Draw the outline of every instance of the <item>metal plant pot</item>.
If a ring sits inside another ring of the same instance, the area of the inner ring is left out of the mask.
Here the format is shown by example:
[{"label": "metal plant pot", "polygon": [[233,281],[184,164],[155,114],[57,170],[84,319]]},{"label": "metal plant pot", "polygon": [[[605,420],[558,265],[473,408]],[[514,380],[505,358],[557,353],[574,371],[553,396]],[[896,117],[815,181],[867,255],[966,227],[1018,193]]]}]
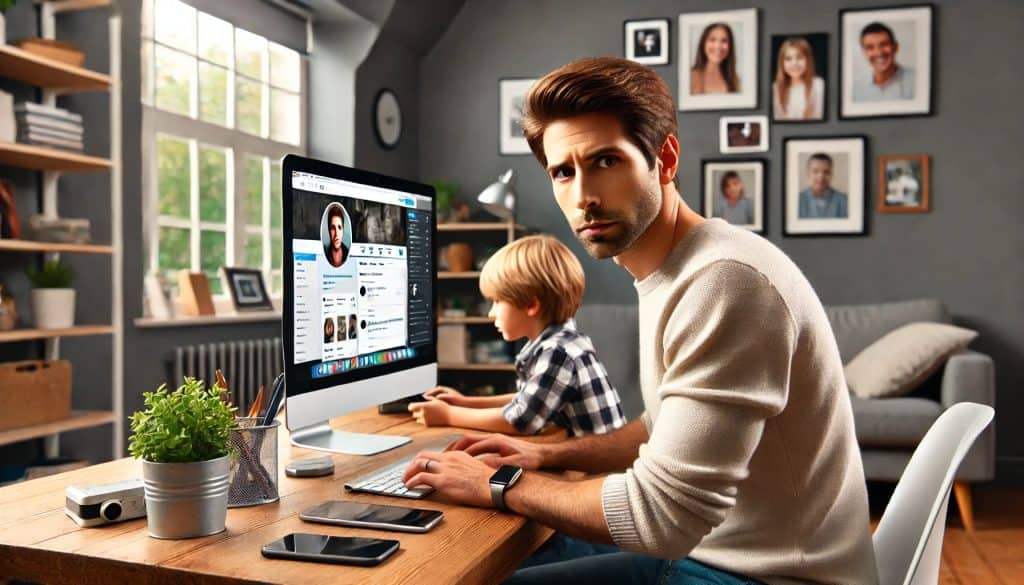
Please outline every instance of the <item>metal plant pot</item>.
[{"label": "metal plant pot", "polygon": [[225,531],[228,497],[230,456],[196,463],[156,463],[143,460],[143,474],[149,536],[170,540],[205,536]]}]

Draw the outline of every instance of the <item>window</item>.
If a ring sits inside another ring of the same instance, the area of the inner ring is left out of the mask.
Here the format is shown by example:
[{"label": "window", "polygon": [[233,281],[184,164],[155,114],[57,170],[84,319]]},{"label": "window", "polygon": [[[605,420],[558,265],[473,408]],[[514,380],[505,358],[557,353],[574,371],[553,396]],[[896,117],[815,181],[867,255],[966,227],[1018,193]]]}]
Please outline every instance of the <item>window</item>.
[{"label": "window", "polygon": [[218,270],[222,266],[242,266],[261,269],[272,296],[282,291],[281,246],[282,242],[280,158],[289,153],[305,154],[305,126],[306,62],[299,53],[176,0],[143,0],[142,84],[146,230],[148,246],[148,271],[164,275],[175,287],[180,269],[206,272],[213,294],[225,295]]}]

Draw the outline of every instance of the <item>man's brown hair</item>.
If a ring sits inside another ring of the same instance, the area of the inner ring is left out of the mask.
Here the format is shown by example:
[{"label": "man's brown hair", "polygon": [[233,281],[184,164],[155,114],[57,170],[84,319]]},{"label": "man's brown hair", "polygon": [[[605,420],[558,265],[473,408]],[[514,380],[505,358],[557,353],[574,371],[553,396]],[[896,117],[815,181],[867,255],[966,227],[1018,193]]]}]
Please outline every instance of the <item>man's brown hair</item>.
[{"label": "man's brown hair", "polygon": [[543,147],[543,134],[549,124],[555,121],[592,113],[608,113],[619,119],[627,136],[642,152],[650,168],[654,168],[656,159],[667,136],[677,132],[675,103],[670,91],[661,77],[647,67],[625,59],[612,57],[582,59],[568,64],[546,75],[532,86],[525,99],[523,126],[527,142],[538,161],[546,167],[548,163]]},{"label": "man's brown hair", "polygon": [[494,301],[505,301],[521,309],[528,308],[535,300],[540,302],[541,317],[547,324],[560,323],[574,316],[582,300],[585,284],[585,278],[581,264],[565,244],[549,235],[536,235],[522,238],[502,247],[489,258],[482,269],[480,277],[480,290],[487,299]]}]

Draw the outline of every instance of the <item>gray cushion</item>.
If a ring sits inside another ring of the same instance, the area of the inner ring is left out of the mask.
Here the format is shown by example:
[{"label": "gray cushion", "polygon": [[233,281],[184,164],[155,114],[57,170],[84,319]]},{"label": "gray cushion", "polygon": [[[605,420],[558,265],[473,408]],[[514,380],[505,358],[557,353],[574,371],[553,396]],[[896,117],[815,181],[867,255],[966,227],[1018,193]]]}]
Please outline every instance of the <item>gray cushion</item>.
[{"label": "gray cushion", "polygon": [[915,448],[934,422],[943,411],[942,407],[938,402],[921,398],[862,399],[851,395],[851,400],[854,416],[856,434],[860,447]]},{"label": "gray cushion", "polygon": [[867,347],[845,366],[844,370],[850,390],[862,398],[875,398],[900,396],[908,394],[946,362],[949,356],[963,349],[978,336],[976,331],[939,323],[911,323],[888,333]]},{"label": "gray cushion", "polygon": [[907,301],[859,305],[843,305],[826,307],[827,314],[836,337],[843,363],[847,363],[865,348],[892,330],[912,322],[928,322],[951,323],[950,316],[941,301],[934,299],[919,299]]}]

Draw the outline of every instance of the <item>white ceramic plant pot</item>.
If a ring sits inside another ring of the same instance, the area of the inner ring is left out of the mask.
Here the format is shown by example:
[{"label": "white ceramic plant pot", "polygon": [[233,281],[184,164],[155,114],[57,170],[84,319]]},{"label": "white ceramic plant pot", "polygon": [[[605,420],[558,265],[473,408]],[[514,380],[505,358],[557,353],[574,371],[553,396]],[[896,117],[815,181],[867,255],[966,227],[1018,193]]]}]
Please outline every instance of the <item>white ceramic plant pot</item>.
[{"label": "white ceramic plant pot", "polygon": [[71,288],[38,288],[31,291],[31,302],[33,322],[36,328],[45,329],[67,328],[72,326],[74,322],[75,302],[75,290]]}]

